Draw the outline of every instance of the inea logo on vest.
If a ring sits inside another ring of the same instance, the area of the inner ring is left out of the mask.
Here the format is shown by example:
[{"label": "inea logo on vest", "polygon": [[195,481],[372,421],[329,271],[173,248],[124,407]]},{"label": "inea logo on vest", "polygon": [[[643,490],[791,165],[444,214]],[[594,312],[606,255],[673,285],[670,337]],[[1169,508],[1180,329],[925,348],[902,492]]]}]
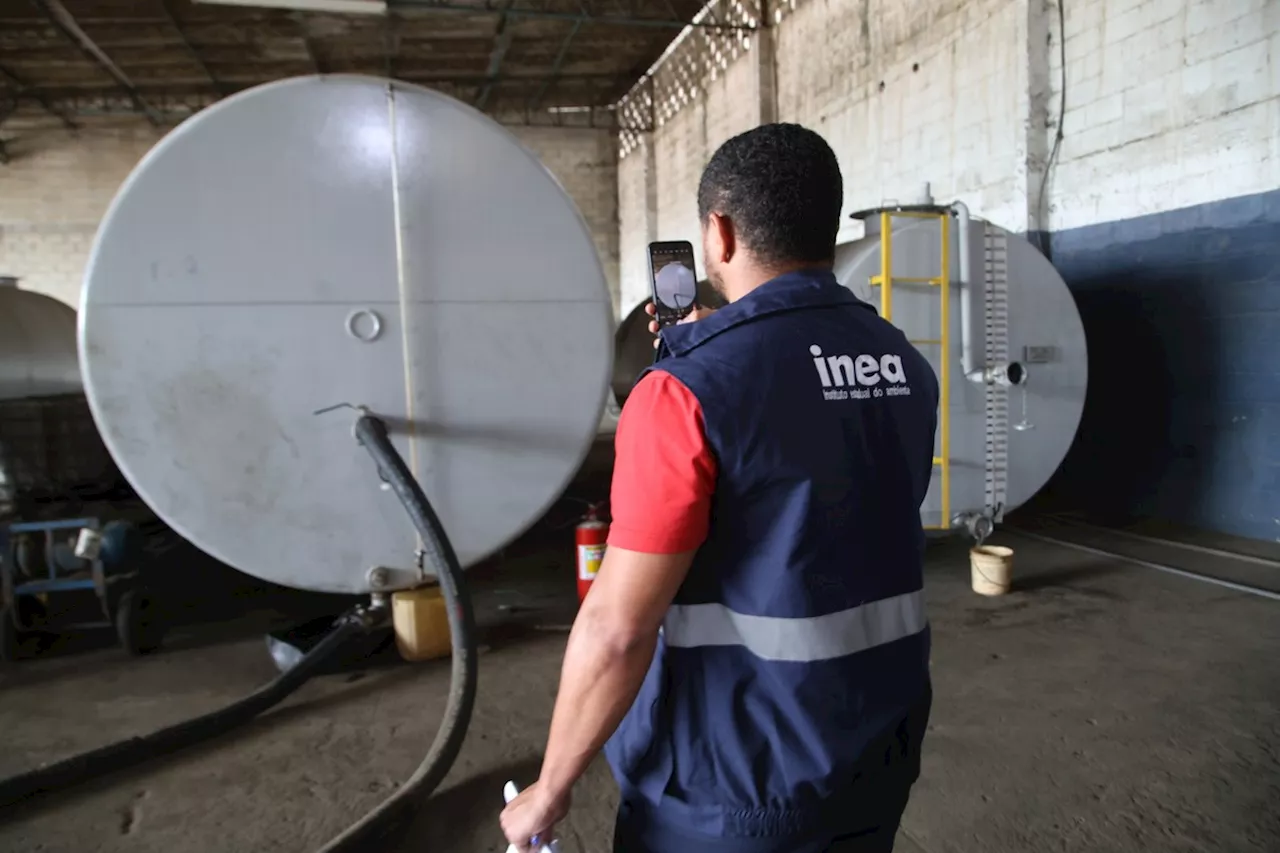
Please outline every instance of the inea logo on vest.
[{"label": "inea logo on vest", "polygon": [[[824,388],[823,394],[825,400],[865,399],[892,396],[905,396],[911,394],[900,355],[885,354],[878,359],[871,355],[861,354],[854,357],[844,355],[823,357],[821,348],[815,344],[810,347],[814,365]],[[881,387],[882,382],[888,382],[887,387]],[[847,391],[843,386],[851,386]]]}]

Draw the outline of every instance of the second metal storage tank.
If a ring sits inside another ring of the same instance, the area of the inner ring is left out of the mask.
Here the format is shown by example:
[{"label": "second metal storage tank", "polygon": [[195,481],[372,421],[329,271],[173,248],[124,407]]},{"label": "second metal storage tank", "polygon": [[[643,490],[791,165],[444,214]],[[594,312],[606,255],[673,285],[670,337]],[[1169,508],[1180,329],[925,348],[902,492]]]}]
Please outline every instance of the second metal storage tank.
[{"label": "second metal storage tank", "polygon": [[0,275],[0,401],[68,393],[80,393],[82,389],[76,346],[76,312],[72,307],[50,296],[19,288],[17,278]]},{"label": "second metal storage tank", "polygon": [[1004,513],[1031,499],[1055,472],[1073,441],[1082,413],[1087,383],[1086,339],[1075,302],[1061,277],[1045,257],[1027,241],[974,216],[961,204],[946,207],[926,205],[869,210],[855,215],[867,224],[864,238],[838,247],[835,269],[839,280],[907,333],[934,366],[943,389],[934,480],[921,513],[926,526],[941,530],[963,525],[981,539]]},{"label": "second metal storage tank", "polygon": [[0,513],[28,510],[35,505],[118,492],[123,482],[94,425],[83,391],[76,346],[77,315],[73,308],[47,295],[20,289],[13,278],[0,277]]},{"label": "second metal storage tank", "polygon": [[[867,224],[864,238],[838,246],[835,270],[840,281],[902,328],[930,361],[940,378],[946,372],[945,414],[940,416],[938,455],[933,484],[921,512],[926,525],[934,529],[966,528],[980,539],[1008,511],[1026,502],[1044,486],[1069,450],[1081,418],[1087,383],[1087,353],[1083,328],[1073,298],[1056,270],[1033,245],[993,224],[971,216],[963,205],[881,208],[856,214]],[[617,329],[613,385],[618,402],[623,403],[635,379],[653,356],[642,304],[628,315]],[[891,284],[887,296],[879,281],[888,271]],[[888,240],[882,239],[882,225],[889,222]],[[946,297],[947,323],[943,326],[943,293]]]},{"label": "second metal storage tank", "polygon": [[[646,312],[647,299],[634,306],[624,317],[615,331],[615,355],[611,385],[615,401],[620,406],[624,403],[641,372],[654,361],[653,337],[647,329],[651,319]],[[698,304],[714,308],[724,304],[723,298],[712,289],[708,281],[704,279],[697,282]]]}]

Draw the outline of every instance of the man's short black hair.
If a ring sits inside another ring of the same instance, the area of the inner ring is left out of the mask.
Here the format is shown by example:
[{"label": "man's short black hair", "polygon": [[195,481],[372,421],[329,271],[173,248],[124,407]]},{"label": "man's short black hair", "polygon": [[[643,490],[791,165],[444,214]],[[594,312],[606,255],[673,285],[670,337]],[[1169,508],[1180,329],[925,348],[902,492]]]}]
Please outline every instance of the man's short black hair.
[{"label": "man's short black hair", "polygon": [[719,147],[702,173],[698,191],[699,219],[705,223],[710,212],[725,215],[732,221],[741,240],[760,262],[768,264],[832,261],[843,199],[842,179],[835,153],[819,134],[795,124],[778,123],[764,125],[735,136]]}]

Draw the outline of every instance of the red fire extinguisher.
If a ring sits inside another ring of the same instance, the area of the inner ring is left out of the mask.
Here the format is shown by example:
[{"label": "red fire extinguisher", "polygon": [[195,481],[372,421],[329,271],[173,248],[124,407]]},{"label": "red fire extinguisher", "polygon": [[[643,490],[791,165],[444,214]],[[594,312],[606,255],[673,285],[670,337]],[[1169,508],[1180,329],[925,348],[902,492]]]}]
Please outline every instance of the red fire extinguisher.
[{"label": "red fire extinguisher", "polygon": [[590,504],[586,513],[576,528],[575,537],[577,556],[577,587],[579,602],[584,600],[603,560],[609,529],[609,523],[601,519],[601,504]]}]

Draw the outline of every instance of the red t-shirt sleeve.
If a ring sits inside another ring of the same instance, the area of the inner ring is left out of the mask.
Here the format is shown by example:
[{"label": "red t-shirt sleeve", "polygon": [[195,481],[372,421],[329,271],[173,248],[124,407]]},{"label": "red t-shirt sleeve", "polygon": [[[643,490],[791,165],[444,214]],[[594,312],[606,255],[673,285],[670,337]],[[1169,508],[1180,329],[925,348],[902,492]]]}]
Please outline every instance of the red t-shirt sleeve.
[{"label": "red t-shirt sleeve", "polygon": [[701,405],[685,385],[671,375],[657,369],[645,375],[628,396],[617,426],[611,500],[612,521],[608,543],[623,549],[654,554],[674,554],[697,549],[705,539],[709,530],[711,501],[717,473],[716,461],[706,442]]}]

